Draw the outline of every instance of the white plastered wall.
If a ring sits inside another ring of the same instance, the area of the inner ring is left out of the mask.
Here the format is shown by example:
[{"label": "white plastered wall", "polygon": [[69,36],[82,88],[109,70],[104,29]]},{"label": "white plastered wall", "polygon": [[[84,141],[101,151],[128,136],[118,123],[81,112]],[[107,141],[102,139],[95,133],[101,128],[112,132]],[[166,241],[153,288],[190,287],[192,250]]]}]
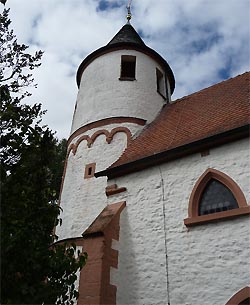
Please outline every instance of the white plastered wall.
[{"label": "white plastered wall", "polygon": [[[164,72],[157,62],[150,57],[140,52],[133,50],[118,50],[99,56],[87,66],[82,75],[81,81],[76,104],[71,133],[83,126],[89,123],[102,119],[112,117],[134,117],[144,119],[149,123],[155,118],[165,102],[164,98],[157,92],[156,72],[156,68]],[[119,80],[121,63],[121,55],[131,55],[136,56],[136,80],[132,81],[123,81]]]},{"label": "white plastered wall", "polygon": [[[71,152],[68,158],[67,166],[61,196],[61,200],[60,205],[63,210],[61,214],[62,222],[62,226],[57,226],[56,233],[60,239],[79,237],[89,226],[107,205],[107,198],[105,193],[105,189],[107,185],[107,178],[104,177],[84,179],[85,166],[92,163],[96,163],[96,172],[106,169],[108,167],[120,157],[127,145],[127,135],[123,132],[117,132],[109,145],[106,141],[106,136],[103,134],[97,137],[91,147],[87,147],[87,141],[83,140],[78,147],[75,155]],[[127,127],[133,135],[144,127],[131,123],[123,123],[121,124],[112,124],[92,129],[84,133],[84,135],[92,136],[97,131],[104,129],[110,132],[115,128],[120,127]],[[82,134],[73,139],[69,146],[77,141],[83,134]]]},{"label": "white plastered wall", "polygon": [[[244,287],[250,284],[250,261],[249,218],[245,216],[230,220],[219,221],[190,228],[185,227],[183,220],[188,217],[188,209],[189,197],[196,182],[207,168],[214,168],[230,176],[240,187],[249,203],[250,199],[250,183],[249,172],[250,166],[249,143],[246,139],[209,150],[211,154],[203,158],[199,153],[136,173],[132,174],[109,181],[109,184],[117,183],[119,187],[123,186],[127,187],[127,192],[109,197],[110,201],[126,200],[126,209],[121,213],[120,228],[120,241],[115,245],[119,252],[118,270],[113,269],[111,276],[112,283],[117,286],[117,305],[136,305],[149,304],[160,305],[170,303],[170,305],[225,305],[232,295]],[[163,202],[165,206],[165,213],[163,213]],[[168,257],[166,265],[166,249]]]}]

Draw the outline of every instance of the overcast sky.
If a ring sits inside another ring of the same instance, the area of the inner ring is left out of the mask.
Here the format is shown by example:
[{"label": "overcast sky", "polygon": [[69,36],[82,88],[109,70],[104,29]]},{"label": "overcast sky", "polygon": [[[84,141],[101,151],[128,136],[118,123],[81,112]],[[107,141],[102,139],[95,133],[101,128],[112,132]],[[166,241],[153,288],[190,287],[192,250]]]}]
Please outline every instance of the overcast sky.
[{"label": "overcast sky", "polygon": [[[250,0],[132,0],[132,18],[131,23],[140,34],[145,43],[163,56],[172,68],[176,81],[176,87],[173,100],[221,81],[248,71],[250,62]],[[127,0],[8,0],[6,6],[10,8],[11,25],[20,43],[24,43],[30,46],[30,52],[40,49],[45,52],[42,61],[42,66],[34,72],[35,79],[38,86],[29,102],[41,102],[44,109],[48,110],[43,122],[57,132],[57,137],[61,138],[69,136],[73,111],[77,93],[75,77],[77,69],[83,59],[94,50],[107,44],[116,33],[126,22],[126,10]]]}]

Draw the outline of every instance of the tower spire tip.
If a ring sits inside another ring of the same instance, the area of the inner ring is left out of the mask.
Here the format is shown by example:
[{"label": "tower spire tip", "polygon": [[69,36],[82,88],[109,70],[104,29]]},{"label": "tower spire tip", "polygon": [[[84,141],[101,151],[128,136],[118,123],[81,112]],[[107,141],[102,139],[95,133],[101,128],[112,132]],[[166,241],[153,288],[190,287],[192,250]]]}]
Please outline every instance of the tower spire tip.
[{"label": "tower spire tip", "polygon": [[132,17],[131,10],[131,4],[132,0],[129,0],[127,6],[127,13],[126,20],[127,18],[127,23],[130,24],[130,21]]}]

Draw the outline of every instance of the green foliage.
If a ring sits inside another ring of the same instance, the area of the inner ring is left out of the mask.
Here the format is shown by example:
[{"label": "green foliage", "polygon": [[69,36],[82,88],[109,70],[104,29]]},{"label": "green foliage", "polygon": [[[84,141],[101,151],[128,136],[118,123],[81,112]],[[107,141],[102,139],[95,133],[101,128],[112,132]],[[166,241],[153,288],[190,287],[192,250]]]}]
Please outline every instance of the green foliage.
[{"label": "green foliage", "polygon": [[32,75],[28,72],[39,65],[42,52],[38,52],[33,56],[24,52],[28,46],[19,45],[12,32],[8,28],[10,24],[7,9],[0,16],[0,42],[1,46],[0,55],[0,81],[1,147],[0,151],[1,161],[1,275],[1,304],[73,304],[73,300],[79,296],[75,288],[76,272],[82,268],[88,258],[86,253],[79,255],[74,245],[58,244],[51,246],[55,240],[54,226],[58,224],[60,209],[57,203],[66,147],[65,139],[58,143],[50,129],[45,126],[41,126],[41,120],[43,113],[40,103],[32,106],[21,103],[23,98],[30,95],[26,88],[33,83]]},{"label": "green foliage", "polygon": [[40,60],[42,56],[43,52],[38,50],[35,55],[31,55],[25,52],[28,48],[28,46],[18,44],[17,40],[14,34],[13,35],[13,30],[9,30],[9,26],[11,22],[8,16],[9,10],[5,9],[0,16],[0,47],[1,51],[0,62],[1,69],[0,70],[0,82],[4,84],[7,83],[10,92],[19,92],[19,101],[26,96],[32,95],[29,92],[24,90],[24,89],[32,84],[34,80],[30,71],[37,67],[41,65]]}]

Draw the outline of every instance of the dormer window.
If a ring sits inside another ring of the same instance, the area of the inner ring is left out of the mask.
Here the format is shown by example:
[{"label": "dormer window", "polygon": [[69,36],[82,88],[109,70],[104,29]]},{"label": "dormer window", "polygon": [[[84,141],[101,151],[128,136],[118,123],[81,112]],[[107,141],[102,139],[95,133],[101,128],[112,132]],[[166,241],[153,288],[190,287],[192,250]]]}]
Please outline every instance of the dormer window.
[{"label": "dormer window", "polygon": [[165,79],[163,74],[160,70],[156,68],[156,79],[157,87],[157,91],[165,100],[166,98],[166,88]]},{"label": "dormer window", "polygon": [[136,57],[134,56],[126,55],[122,55],[121,58],[121,67],[120,80],[135,80],[135,75],[136,61]]}]

